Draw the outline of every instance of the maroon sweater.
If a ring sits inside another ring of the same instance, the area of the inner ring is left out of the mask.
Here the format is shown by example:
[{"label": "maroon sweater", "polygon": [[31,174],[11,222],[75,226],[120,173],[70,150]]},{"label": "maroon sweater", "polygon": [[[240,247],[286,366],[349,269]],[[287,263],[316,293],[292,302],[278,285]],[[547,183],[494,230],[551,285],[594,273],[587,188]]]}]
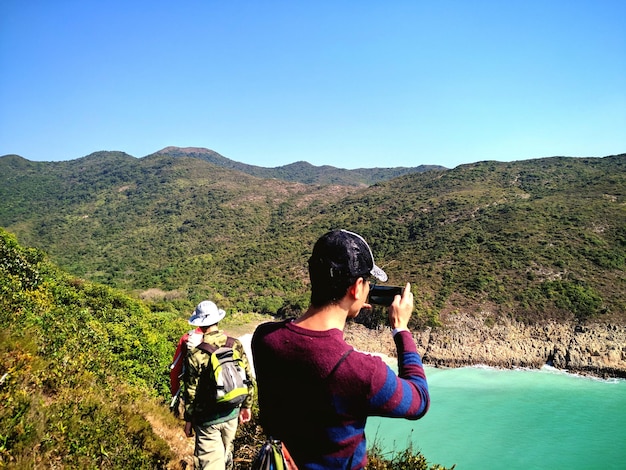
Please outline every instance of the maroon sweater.
[{"label": "maroon sweater", "polygon": [[366,443],[364,429],[368,415],[415,419],[422,417],[429,408],[429,393],[423,366],[410,332],[398,332],[394,337],[398,353],[398,375],[378,357],[355,351],[343,340],[342,330],[314,331],[304,329],[287,321],[261,324],[253,334],[252,349],[258,387],[261,424],[267,434],[284,442],[300,470],[343,469],[360,469],[366,466]]}]

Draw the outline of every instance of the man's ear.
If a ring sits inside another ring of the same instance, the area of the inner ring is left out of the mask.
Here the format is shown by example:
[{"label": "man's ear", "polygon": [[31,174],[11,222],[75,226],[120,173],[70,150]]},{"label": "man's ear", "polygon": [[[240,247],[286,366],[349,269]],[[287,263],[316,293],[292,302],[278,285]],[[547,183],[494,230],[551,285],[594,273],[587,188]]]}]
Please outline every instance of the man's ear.
[{"label": "man's ear", "polygon": [[354,300],[359,300],[363,294],[363,286],[366,281],[361,277],[360,277],[348,288],[348,292]]}]

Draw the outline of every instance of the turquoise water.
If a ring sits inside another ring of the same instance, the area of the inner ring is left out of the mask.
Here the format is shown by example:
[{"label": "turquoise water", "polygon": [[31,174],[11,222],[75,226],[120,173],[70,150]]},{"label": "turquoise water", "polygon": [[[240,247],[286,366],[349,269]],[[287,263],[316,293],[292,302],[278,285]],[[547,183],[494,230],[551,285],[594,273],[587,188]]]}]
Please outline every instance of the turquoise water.
[{"label": "turquoise water", "polygon": [[626,469],[626,380],[600,380],[576,376],[548,369],[538,371],[480,368],[438,369],[426,368],[431,396],[431,408],[425,417],[417,421],[382,418],[369,418],[366,429],[369,446],[376,440],[384,450],[401,449],[412,443],[414,449],[420,450],[431,464],[437,463],[449,467],[456,463],[456,470],[516,469],[564,469],[573,470],[606,469]]}]

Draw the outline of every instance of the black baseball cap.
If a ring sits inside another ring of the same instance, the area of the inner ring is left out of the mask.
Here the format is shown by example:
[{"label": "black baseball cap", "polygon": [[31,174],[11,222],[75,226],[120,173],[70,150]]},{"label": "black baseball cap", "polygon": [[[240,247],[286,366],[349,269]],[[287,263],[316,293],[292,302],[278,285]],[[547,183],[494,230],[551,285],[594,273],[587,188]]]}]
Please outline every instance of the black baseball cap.
[{"label": "black baseball cap", "polygon": [[382,282],[386,282],[388,278],[387,274],[375,264],[372,252],[369,246],[362,236],[346,230],[341,229],[331,231],[320,237],[314,246],[312,254],[309,260],[309,268],[311,272],[329,279],[353,279],[372,276]]}]

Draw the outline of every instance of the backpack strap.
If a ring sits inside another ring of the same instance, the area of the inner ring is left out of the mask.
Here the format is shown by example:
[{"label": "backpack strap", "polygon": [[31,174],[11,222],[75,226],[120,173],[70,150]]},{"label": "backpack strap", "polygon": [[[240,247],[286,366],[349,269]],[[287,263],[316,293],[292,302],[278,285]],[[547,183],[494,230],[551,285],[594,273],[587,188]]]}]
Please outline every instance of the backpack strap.
[{"label": "backpack strap", "polygon": [[196,347],[210,354],[213,354],[218,348],[215,346],[208,343],[202,342]]},{"label": "backpack strap", "polygon": [[334,373],[339,367],[342,363],[354,349],[350,348],[352,349],[347,350],[338,361],[330,372],[325,378],[325,380],[328,380]]},{"label": "backpack strap", "polygon": [[[203,341],[196,347],[210,354],[213,354],[219,347]],[[225,346],[225,347],[230,348],[234,347],[235,340],[233,337],[227,336],[227,340]]]}]

